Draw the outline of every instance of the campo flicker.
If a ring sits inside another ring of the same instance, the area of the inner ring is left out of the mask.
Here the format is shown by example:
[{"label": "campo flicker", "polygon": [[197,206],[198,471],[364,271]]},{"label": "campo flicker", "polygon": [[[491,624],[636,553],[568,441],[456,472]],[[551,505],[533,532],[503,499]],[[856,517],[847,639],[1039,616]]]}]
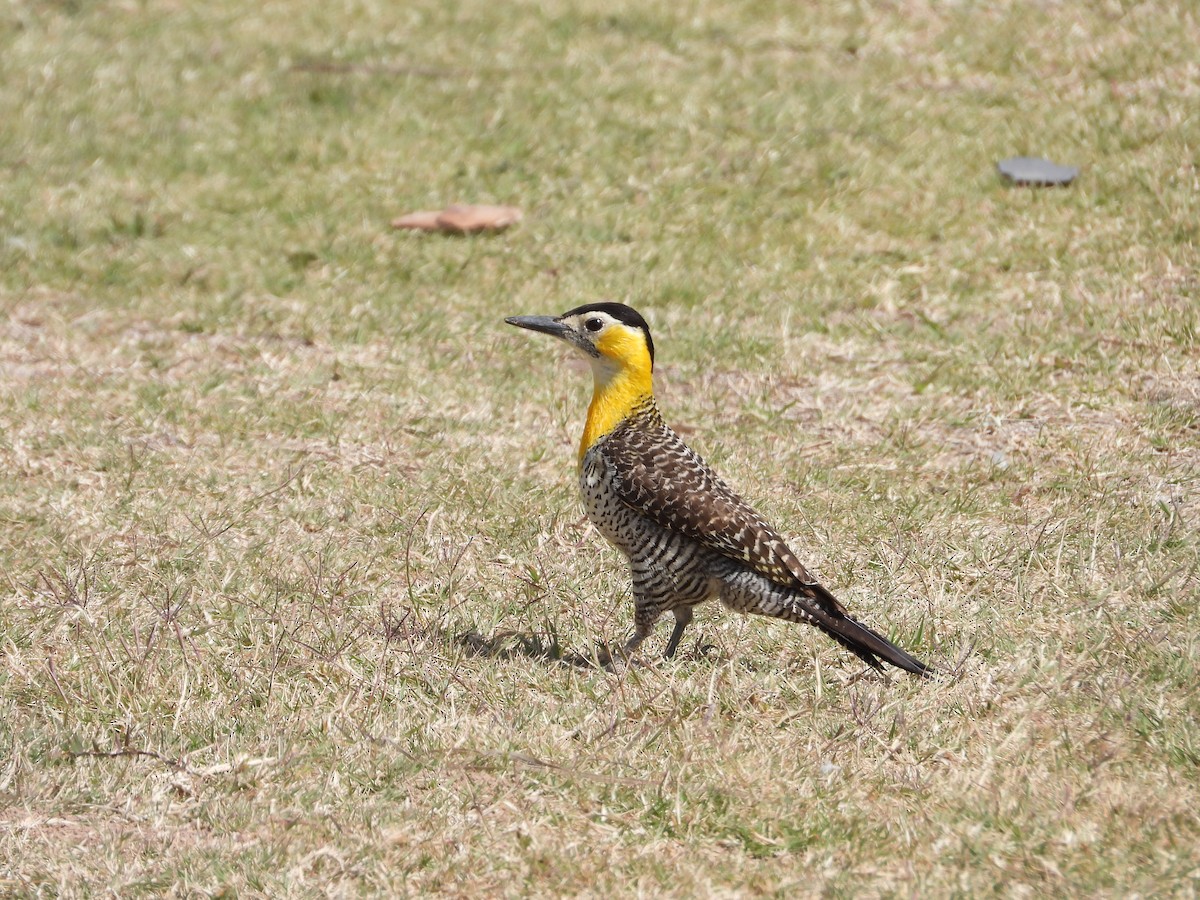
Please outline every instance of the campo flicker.
[{"label": "campo flicker", "polygon": [[514,316],[507,323],[562,339],[589,359],[595,384],[579,449],[579,483],[587,515],[599,532],[627,557],[631,568],[636,630],[624,647],[632,654],[666,611],[674,615],[675,623],[665,654],[673,657],[697,604],[718,598],[729,609],[814,625],[873,667],[881,669],[880,660],[914,674],[929,676],[929,667],[849,615],[835,597],[811,576],[772,526],[724,482],[661,418],[653,393],[654,344],[646,320],[635,310],[620,303],[595,303],[578,307],[558,316]]}]

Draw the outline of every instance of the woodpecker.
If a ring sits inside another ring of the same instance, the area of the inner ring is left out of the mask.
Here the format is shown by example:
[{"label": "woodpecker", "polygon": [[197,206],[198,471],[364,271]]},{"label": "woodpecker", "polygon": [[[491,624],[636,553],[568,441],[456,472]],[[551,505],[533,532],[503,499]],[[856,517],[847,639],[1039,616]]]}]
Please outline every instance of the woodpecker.
[{"label": "woodpecker", "polygon": [[775,530],[704,462],[662,419],[653,392],[654,344],[646,320],[628,305],[608,302],[583,305],[557,316],[516,316],[505,319],[508,324],[560,338],[588,359],[593,373],[593,392],[578,452],[578,480],[588,517],[601,534],[627,557],[632,573],[635,631],[624,647],[630,655],[651,632],[660,615],[671,612],[676,620],[665,651],[668,659],[675,654],[696,605],[715,598],[736,612],[757,614],[814,625],[877,670],[882,661],[917,675],[930,676],[930,668],[853,617],[804,567]]}]

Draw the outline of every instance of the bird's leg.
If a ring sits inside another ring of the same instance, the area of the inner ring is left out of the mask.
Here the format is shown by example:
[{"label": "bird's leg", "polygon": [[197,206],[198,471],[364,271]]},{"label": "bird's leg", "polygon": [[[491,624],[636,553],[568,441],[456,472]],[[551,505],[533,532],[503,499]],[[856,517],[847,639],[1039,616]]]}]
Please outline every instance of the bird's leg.
[{"label": "bird's leg", "polygon": [[673,610],[676,621],[665,651],[665,657],[669,659],[675,655],[684,631],[693,618],[693,610],[691,606],[681,606]]},{"label": "bird's leg", "polygon": [[626,643],[624,647],[625,656],[630,656],[650,634],[661,611],[653,605],[643,602],[639,602],[641,598],[635,594],[635,633]]}]

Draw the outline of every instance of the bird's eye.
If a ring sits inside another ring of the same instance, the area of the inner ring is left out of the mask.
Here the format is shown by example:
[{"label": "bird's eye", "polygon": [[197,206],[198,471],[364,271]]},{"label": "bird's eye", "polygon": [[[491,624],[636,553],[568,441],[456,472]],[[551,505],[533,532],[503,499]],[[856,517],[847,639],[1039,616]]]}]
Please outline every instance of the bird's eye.
[{"label": "bird's eye", "polygon": [[603,327],[603,321],[597,318],[587,319],[585,323],[585,328],[591,332],[599,332]]}]

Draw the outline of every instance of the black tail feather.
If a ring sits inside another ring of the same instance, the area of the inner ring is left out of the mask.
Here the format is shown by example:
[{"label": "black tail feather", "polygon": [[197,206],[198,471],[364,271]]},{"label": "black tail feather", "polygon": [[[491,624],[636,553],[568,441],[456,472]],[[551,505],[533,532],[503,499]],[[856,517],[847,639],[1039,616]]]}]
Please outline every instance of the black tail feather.
[{"label": "black tail feather", "polygon": [[848,617],[843,617],[834,627],[822,626],[823,630],[840,643],[876,669],[882,670],[881,660],[901,669],[926,678],[933,676],[934,670],[901,648],[892,643],[868,627]]},{"label": "black tail feather", "polygon": [[847,615],[841,605],[828,591],[818,584],[805,585],[811,592],[810,597],[820,614],[815,617],[819,628],[839,643],[877,670],[883,670],[880,660],[906,671],[927,678],[933,677],[936,671],[870,628]]}]

